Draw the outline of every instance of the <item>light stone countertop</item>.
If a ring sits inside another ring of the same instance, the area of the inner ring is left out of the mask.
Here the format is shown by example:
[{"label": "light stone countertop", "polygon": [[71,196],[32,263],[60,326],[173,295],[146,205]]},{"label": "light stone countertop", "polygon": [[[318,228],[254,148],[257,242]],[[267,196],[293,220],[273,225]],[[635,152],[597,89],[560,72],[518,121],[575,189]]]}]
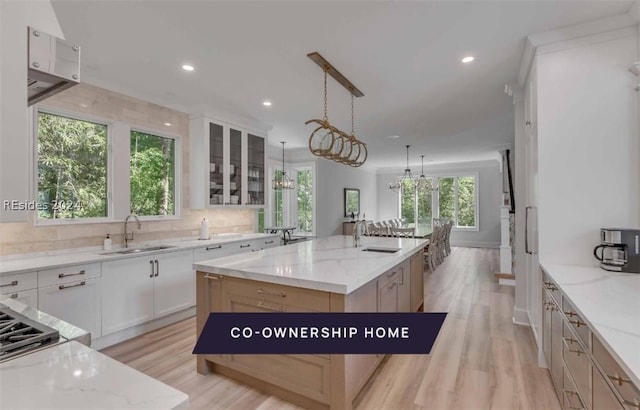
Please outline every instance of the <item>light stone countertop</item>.
[{"label": "light stone countertop", "polygon": [[100,249],[70,249],[46,253],[18,255],[12,255],[0,257],[0,276],[30,271],[75,265],[85,263],[100,262],[146,255],[150,255],[191,249],[220,244],[228,244],[261,238],[280,237],[276,234],[248,233],[246,234],[218,234],[207,240],[199,240],[194,238],[176,239],[148,242],[131,242],[130,248],[160,245],[169,245],[175,247],[167,249],[139,253],[125,254],[111,253],[104,255],[102,253],[118,251],[117,247],[107,251]]},{"label": "light stone countertop", "polygon": [[[424,248],[428,241],[424,239],[368,237],[361,237],[361,247],[354,249],[352,236],[334,236],[327,238],[314,240],[267,249],[259,252],[218,258],[194,264],[194,270],[285,285],[344,294],[349,294]],[[366,247],[401,248],[395,253],[363,252]]]},{"label": "light stone countertop", "polygon": [[79,343],[71,341],[0,363],[0,408],[13,409],[149,409],[155,410],[187,408],[189,399],[187,395],[148,376]]},{"label": "light stone countertop", "polygon": [[547,264],[541,263],[543,269],[559,286],[562,292],[567,296],[594,333],[637,386],[640,386],[640,274],[610,272],[596,267]]}]

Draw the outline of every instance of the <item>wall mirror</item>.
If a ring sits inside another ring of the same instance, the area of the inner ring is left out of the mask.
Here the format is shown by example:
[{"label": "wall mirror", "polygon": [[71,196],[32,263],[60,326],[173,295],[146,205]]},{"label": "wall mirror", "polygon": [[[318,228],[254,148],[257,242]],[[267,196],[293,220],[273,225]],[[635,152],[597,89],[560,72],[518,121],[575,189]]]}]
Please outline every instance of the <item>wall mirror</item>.
[{"label": "wall mirror", "polygon": [[349,188],[344,188],[344,216],[349,218],[352,214],[357,216],[360,212],[360,193],[359,189]]}]

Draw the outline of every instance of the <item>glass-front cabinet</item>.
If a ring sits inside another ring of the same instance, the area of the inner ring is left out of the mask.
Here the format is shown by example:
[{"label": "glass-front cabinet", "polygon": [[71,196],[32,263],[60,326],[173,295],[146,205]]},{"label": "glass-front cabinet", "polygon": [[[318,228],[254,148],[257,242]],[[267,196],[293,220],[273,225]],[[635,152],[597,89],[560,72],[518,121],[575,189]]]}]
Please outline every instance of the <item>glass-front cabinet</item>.
[{"label": "glass-front cabinet", "polygon": [[248,141],[248,153],[247,198],[247,205],[265,205],[265,194],[264,190],[265,186],[265,139],[261,137],[249,133],[247,137]]},{"label": "glass-front cabinet", "polygon": [[214,120],[206,117],[198,117],[190,120],[190,190],[191,208],[196,209],[224,206],[254,208],[261,208],[265,206],[265,188],[266,136],[260,136],[260,132]]}]

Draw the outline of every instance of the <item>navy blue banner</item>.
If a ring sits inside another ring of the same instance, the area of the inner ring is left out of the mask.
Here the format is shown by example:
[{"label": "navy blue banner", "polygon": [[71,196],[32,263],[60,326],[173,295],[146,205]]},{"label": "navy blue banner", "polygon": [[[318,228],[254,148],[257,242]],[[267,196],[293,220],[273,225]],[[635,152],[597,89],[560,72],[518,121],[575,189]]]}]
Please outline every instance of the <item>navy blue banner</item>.
[{"label": "navy blue banner", "polygon": [[211,313],[193,351],[193,354],[429,354],[447,314],[443,313]]}]

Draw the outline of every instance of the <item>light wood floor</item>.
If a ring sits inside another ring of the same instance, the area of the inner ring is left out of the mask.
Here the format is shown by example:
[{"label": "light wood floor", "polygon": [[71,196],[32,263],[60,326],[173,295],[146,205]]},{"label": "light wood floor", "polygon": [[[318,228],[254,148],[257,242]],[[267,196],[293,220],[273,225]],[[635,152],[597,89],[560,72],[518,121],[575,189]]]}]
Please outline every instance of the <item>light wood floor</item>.
[{"label": "light wood floor", "polygon": [[[356,409],[509,409],[561,409],[553,389],[548,371],[537,367],[535,344],[529,328],[513,325],[511,318],[514,301],[514,287],[499,286],[493,274],[498,268],[498,250],[470,248],[454,248],[452,253],[433,273],[425,272],[425,311],[445,311],[449,314],[430,355],[394,355],[387,358],[365,387],[356,402]],[[199,375],[196,371],[195,357],[191,353],[196,340],[194,317],[102,350],[107,355],[182,391],[189,395],[191,409],[293,409],[298,407],[217,375]]]}]

